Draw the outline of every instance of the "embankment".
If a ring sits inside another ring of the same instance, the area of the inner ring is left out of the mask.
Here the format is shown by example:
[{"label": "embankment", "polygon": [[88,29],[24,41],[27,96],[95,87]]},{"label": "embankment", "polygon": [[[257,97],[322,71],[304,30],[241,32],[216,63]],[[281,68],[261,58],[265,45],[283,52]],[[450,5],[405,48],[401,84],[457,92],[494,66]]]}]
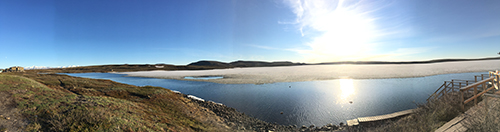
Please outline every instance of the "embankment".
[{"label": "embankment", "polygon": [[202,101],[190,98],[185,94],[173,92],[165,88],[148,86],[140,87],[119,83],[107,80],[82,78],[53,74],[37,74],[32,72],[24,73],[7,73],[0,74],[0,92],[3,96],[2,100],[8,100],[12,103],[0,103],[0,108],[9,108],[0,112],[3,117],[0,121],[0,129],[10,131],[97,131],[101,130],[124,131],[234,131],[238,130],[251,131],[297,131],[342,130],[340,126],[330,124],[322,127],[308,127],[286,126],[265,122],[242,113],[233,108],[208,101]]}]

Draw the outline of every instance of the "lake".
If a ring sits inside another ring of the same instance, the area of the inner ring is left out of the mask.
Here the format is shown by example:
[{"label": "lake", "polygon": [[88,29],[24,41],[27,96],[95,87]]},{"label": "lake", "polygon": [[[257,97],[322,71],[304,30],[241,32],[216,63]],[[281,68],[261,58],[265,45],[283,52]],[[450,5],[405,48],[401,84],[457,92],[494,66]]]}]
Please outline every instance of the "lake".
[{"label": "lake", "polygon": [[474,80],[474,75],[487,74],[487,72],[477,72],[473,73],[468,73],[446,74],[422,77],[408,78],[374,79],[340,79],[316,81],[294,82],[285,82],[266,84],[221,84],[209,82],[191,81],[136,77],[127,77],[123,74],[103,73],[72,73],[67,75],[79,77],[102,79],[107,79],[122,83],[140,86],[157,86],[165,88],[219,103],[235,108],[239,111],[251,116],[271,123],[275,122],[284,125],[309,125],[313,124],[317,126],[325,125],[329,123],[335,124],[359,117],[380,115],[415,108],[417,103],[425,103],[426,99],[440,86],[446,81],[453,79],[461,79]]}]

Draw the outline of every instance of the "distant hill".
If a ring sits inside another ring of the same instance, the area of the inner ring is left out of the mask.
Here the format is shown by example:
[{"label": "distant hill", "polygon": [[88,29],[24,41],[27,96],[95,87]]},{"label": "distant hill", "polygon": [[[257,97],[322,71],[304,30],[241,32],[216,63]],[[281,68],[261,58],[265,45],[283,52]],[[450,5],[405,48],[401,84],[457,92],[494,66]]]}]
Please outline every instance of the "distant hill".
[{"label": "distant hill", "polygon": [[222,62],[215,61],[211,61],[203,60],[201,61],[199,61],[188,64],[188,66],[203,66],[218,67],[231,67],[231,64]]},{"label": "distant hill", "polygon": [[280,66],[284,66],[307,65],[320,65],[343,64],[414,64],[437,63],[443,62],[462,61],[470,61],[487,60],[491,60],[500,59],[500,57],[491,57],[489,58],[467,59],[440,59],[424,61],[397,61],[393,62],[389,61],[348,61],[334,62],[312,63],[295,63],[287,61],[275,62],[253,61],[241,61],[241,60],[228,63],[216,61],[212,61],[204,60],[191,63],[186,66],[198,66],[205,67],[222,68],[245,67],[257,67]]},{"label": "distant hill", "polygon": [[242,67],[261,67],[284,66],[313,65],[324,65],[347,64],[417,64],[438,63],[442,62],[465,61],[492,60],[500,59],[500,57],[491,57],[489,58],[467,59],[441,59],[425,61],[416,61],[400,62],[378,61],[352,61],[336,62],[314,63],[295,63],[287,61],[272,62],[258,61],[241,61],[241,60],[228,63],[224,62],[203,60],[191,63],[187,65],[181,65],[159,64],[123,64],[105,65],[83,66],[64,68],[53,68],[47,69],[37,68],[29,69],[36,72],[55,73],[75,73],[98,72],[121,72],[140,71],[163,70],[199,70],[220,69]]},{"label": "distant hill", "polygon": [[241,61],[241,60],[228,63],[223,62],[213,61],[201,60],[203,61],[194,62],[187,65],[188,66],[195,66],[212,67],[216,67],[220,68],[222,67],[226,68],[241,67],[259,67],[278,66],[287,66],[302,65],[306,65],[303,63],[295,63],[286,61],[278,62],[274,62],[254,61]]},{"label": "distant hill", "polygon": [[400,61],[396,62],[384,61],[350,61],[336,62],[332,62],[318,63],[312,65],[321,65],[340,64],[416,64],[435,63],[445,62],[460,61],[469,61],[488,60],[493,60],[500,59],[500,57],[489,57],[491,58],[487,58],[469,59],[439,59],[424,61]]}]

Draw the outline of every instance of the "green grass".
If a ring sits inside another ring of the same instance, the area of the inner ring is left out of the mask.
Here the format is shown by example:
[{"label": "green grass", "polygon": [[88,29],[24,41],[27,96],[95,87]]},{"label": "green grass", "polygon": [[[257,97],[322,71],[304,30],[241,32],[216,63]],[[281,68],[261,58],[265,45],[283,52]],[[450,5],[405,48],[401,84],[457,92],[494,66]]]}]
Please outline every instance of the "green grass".
[{"label": "green grass", "polygon": [[139,87],[118,83],[112,81],[71,77],[66,75],[48,74],[37,74],[33,72],[27,72],[25,73],[18,73],[0,74],[0,91],[5,91],[13,95],[18,108],[24,116],[28,118],[31,123],[27,126],[26,131],[101,131],[105,130],[120,131],[218,131],[221,130],[208,123],[202,122],[186,114],[189,110],[197,108],[188,105],[186,99],[164,88],[147,86],[145,87]]}]

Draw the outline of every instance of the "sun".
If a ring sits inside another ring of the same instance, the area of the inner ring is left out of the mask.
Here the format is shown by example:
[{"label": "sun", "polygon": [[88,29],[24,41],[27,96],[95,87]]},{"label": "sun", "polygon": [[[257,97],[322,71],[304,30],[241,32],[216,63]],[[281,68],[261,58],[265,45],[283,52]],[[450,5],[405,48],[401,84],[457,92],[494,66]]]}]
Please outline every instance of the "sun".
[{"label": "sun", "polygon": [[343,5],[343,1],[340,1],[335,8],[319,6],[315,7],[310,7],[307,15],[308,27],[316,31],[320,32],[320,35],[312,37],[312,41],[308,42],[306,45],[310,47],[309,54],[318,61],[318,58],[326,59],[325,61],[333,61],[351,59],[359,58],[365,56],[372,48],[374,38],[378,35],[374,23],[374,19],[367,16],[367,13],[360,11],[357,7]]}]

